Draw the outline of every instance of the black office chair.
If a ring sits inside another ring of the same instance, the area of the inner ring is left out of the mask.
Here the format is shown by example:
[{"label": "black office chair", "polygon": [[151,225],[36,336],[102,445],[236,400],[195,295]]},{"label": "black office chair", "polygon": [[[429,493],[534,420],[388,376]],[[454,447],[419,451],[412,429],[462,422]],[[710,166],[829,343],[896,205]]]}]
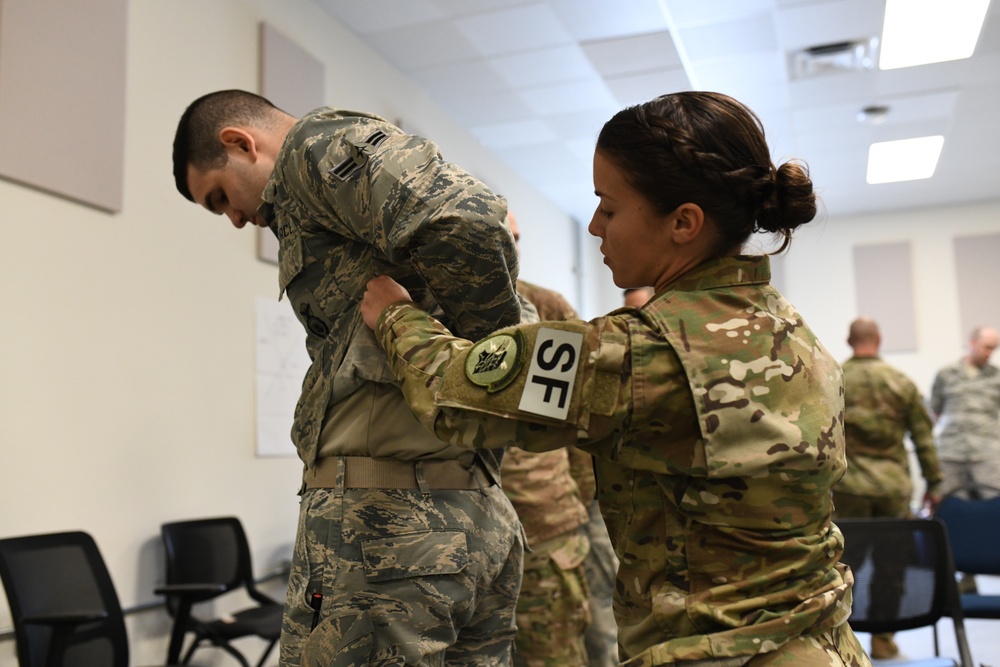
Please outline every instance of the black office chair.
[{"label": "black office chair", "polygon": [[[974,667],[967,641],[961,609],[958,604],[958,590],[945,525],[936,519],[872,519],[840,519],[836,521],[845,538],[845,549],[842,559],[854,572],[853,605],[850,624],[855,631],[875,634],[896,632],[928,626],[935,627],[935,655],[938,659],[925,659],[912,662],[923,667]],[[937,642],[936,625],[938,619],[951,615],[960,656],[959,664],[950,658],[941,658]],[[906,661],[894,660],[892,665],[907,665]]]},{"label": "black office chair", "polygon": [[93,539],[85,532],[65,532],[0,539],[0,575],[5,589],[13,620],[20,667],[65,667],[79,665],[99,665],[103,667],[128,667],[129,655],[127,636],[121,606],[105,563]]},{"label": "black office chair", "polygon": [[[249,546],[241,522],[234,516],[167,523],[162,525],[161,533],[166,552],[167,573],[165,585],[155,591],[167,597],[167,607],[174,620],[167,661],[187,664],[195,650],[207,644],[221,648],[238,660],[244,667],[249,667],[248,660],[230,643],[236,639],[253,635],[269,642],[257,664],[261,667],[279,639],[282,620],[283,606],[257,590],[253,579]],[[193,613],[193,606],[241,588],[257,604],[223,618],[203,619]],[[183,644],[188,633],[194,636],[183,658],[179,660]]]},{"label": "black office chair", "polygon": [[[970,575],[983,574],[1000,576],[1000,496],[985,500],[970,499],[954,495],[943,498],[934,515],[946,525],[956,571]],[[977,593],[961,593],[961,607],[964,618],[991,619],[1000,619],[1000,595],[985,595]]]}]

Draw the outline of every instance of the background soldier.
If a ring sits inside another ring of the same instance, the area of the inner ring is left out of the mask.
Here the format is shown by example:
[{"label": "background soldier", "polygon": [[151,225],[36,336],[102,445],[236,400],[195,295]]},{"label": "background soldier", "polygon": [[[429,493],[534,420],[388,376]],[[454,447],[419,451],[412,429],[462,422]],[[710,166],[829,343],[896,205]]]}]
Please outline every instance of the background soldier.
[{"label": "background soldier", "polygon": [[[911,380],[879,358],[880,332],[874,319],[862,317],[851,323],[847,342],[855,353],[844,364],[846,449],[848,465],[845,475],[834,488],[835,517],[909,517],[913,488],[904,436],[910,434],[926,485],[923,503],[933,509],[940,498],[938,491],[941,477],[932,431],[933,426],[919,391]],[[900,561],[897,548],[887,552],[875,552],[872,557],[879,576],[873,579],[874,584],[890,590],[889,596],[897,605],[902,592],[902,574],[897,565]],[[872,636],[871,658],[892,658],[899,653],[891,633]],[[868,545],[848,544],[845,549],[867,549]],[[897,609],[885,609],[887,617],[895,617]]]},{"label": "background soldier", "polygon": [[937,421],[939,450],[943,479],[941,491],[944,495],[955,492],[976,497],[988,498],[997,495],[1000,484],[1000,369],[988,362],[998,343],[998,331],[991,327],[978,327],[972,332],[968,354],[958,362],[939,370],[932,387],[930,405]]},{"label": "background soldier", "polygon": [[[524,529],[529,550],[525,555],[523,580],[518,600],[514,664],[527,667],[555,667],[563,665],[588,665],[588,658],[584,638],[591,619],[585,561],[591,550],[586,528],[589,518],[587,504],[595,495],[595,480],[590,456],[571,447],[536,453],[512,447],[505,454],[502,466],[502,484],[516,511]],[[541,321],[575,319],[577,315],[566,299],[556,292],[518,279],[517,292],[535,306]],[[516,217],[508,212],[508,223],[516,243],[520,237]],[[573,465],[572,456],[583,459],[580,465]]]}]

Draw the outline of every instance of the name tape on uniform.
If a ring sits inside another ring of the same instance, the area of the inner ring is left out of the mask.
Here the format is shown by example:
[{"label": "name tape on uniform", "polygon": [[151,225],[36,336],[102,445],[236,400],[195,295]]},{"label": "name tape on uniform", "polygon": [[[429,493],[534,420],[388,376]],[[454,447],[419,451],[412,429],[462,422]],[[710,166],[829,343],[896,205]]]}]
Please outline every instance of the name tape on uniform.
[{"label": "name tape on uniform", "polygon": [[569,409],[577,370],[579,366],[583,339],[583,333],[545,328],[540,328],[537,333],[527,377],[518,408],[522,411],[562,420],[566,419]]}]

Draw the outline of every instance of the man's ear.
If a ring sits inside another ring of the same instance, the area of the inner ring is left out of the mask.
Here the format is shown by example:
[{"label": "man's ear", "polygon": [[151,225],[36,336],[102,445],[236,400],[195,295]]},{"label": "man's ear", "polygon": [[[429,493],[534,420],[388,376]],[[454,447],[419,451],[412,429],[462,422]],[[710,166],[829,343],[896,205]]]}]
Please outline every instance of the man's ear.
[{"label": "man's ear", "polygon": [[242,154],[253,161],[257,159],[257,145],[254,135],[243,128],[228,126],[221,129],[219,135],[220,140],[227,152],[235,151]]},{"label": "man's ear", "polygon": [[703,209],[698,205],[690,202],[679,205],[670,215],[670,232],[675,243],[682,244],[690,243],[698,238],[703,233],[705,222],[705,215]]}]

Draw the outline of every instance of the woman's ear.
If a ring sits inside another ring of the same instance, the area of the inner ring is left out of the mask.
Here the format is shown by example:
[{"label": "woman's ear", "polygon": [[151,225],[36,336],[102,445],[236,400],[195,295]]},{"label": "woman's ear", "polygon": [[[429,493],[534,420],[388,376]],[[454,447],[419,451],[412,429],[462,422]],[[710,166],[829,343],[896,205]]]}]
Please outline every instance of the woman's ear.
[{"label": "woman's ear", "polygon": [[252,160],[256,160],[257,154],[257,146],[255,138],[253,134],[245,129],[238,127],[228,126],[221,129],[219,135],[220,140],[227,152],[235,151]]},{"label": "woman's ear", "polygon": [[678,206],[670,215],[670,230],[673,241],[678,244],[685,244],[694,241],[702,234],[705,224],[705,217],[703,209],[699,205],[692,203],[685,203]]}]

